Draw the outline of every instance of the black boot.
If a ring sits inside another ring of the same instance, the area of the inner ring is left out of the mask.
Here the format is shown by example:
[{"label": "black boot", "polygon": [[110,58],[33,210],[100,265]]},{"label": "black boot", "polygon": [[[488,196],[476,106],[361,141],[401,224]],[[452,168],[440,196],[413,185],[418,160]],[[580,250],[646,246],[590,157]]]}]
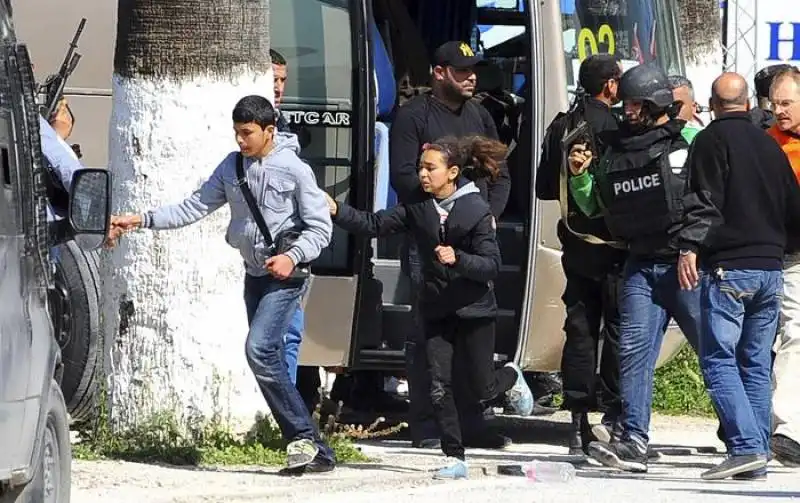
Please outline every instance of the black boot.
[{"label": "black boot", "polygon": [[569,455],[574,456],[582,456],[588,454],[588,444],[592,441],[592,437],[588,419],[588,414],[584,412],[572,412],[572,420],[569,441]]}]

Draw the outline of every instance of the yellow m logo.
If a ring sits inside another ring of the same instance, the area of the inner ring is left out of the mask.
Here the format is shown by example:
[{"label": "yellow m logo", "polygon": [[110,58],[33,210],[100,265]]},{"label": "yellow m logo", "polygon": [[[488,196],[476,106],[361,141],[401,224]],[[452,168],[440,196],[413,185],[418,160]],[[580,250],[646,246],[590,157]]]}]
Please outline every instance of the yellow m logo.
[{"label": "yellow m logo", "polygon": [[460,50],[465,57],[472,57],[475,55],[474,54],[472,50],[466,43],[461,43],[459,47]]}]

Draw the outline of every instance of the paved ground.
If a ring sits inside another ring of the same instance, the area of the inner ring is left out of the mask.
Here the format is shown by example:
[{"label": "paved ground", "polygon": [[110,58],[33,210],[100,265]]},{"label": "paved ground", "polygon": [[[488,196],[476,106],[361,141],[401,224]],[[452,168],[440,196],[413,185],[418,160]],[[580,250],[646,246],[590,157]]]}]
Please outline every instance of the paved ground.
[{"label": "paved ground", "polygon": [[277,468],[253,467],[221,471],[164,467],[115,462],[74,462],[72,502],[81,503],[157,503],[222,502],[239,503],[259,501],[307,502],[324,493],[324,503],[461,502],[511,501],[516,502],[571,502],[588,501],[594,503],[630,501],[653,502],[672,502],[688,498],[703,502],[746,502],[800,500],[800,479],[797,472],[778,465],[770,466],[769,480],[765,482],[701,482],[698,474],[721,460],[722,447],[715,438],[716,424],[710,421],[690,418],[656,417],[653,423],[653,442],[663,454],[661,459],[652,463],[647,475],[618,474],[586,463],[578,465],[578,479],[568,484],[533,483],[521,478],[497,476],[497,464],[524,463],[534,459],[576,462],[565,454],[566,415],[560,414],[553,417],[503,421],[504,428],[516,443],[504,451],[468,451],[471,476],[469,481],[441,482],[430,480],[430,470],[438,466],[442,459],[440,452],[411,449],[407,441],[363,443],[363,450],[378,461],[374,464],[342,465],[335,473],[291,479],[276,476]]}]

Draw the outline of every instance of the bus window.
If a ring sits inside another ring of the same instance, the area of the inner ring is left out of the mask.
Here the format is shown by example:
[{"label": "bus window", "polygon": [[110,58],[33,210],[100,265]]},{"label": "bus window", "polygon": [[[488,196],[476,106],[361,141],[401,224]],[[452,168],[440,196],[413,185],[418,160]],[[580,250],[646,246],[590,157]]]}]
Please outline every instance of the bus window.
[{"label": "bus window", "polygon": [[[340,199],[348,195],[351,184],[352,156],[352,58],[349,1],[344,0],[270,0],[270,46],[287,60],[287,81],[280,110],[289,123],[292,131],[298,134],[302,149],[300,156],[311,166],[321,187],[334,197]],[[351,241],[347,233],[335,227],[332,243],[314,263],[315,272],[342,272],[349,268]]]},{"label": "bus window", "polygon": [[616,53],[626,69],[638,64],[655,62],[669,74],[682,73],[683,69],[677,22],[674,14],[679,9],[675,0],[560,0],[563,38],[566,59],[568,88],[574,92],[580,63],[587,57],[597,53]]}]

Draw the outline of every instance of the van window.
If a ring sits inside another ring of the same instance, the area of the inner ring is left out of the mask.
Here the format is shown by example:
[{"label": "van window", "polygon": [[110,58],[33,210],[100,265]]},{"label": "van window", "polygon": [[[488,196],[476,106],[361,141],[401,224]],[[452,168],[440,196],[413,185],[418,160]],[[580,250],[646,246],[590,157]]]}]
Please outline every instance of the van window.
[{"label": "van window", "polygon": [[[321,187],[334,197],[348,194],[351,186],[352,156],[352,141],[351,118],[353,107],[353,73],[349,2],[345,0],[270,0],[270,47],[284,57],[287,63],[287,80],[280,111],[288,121],[293,132],[297,134],[302,148],[300,156],[311,166]],[[349,269],[351,238],[343,231],[335,227],[332,245],[314,263],[316,272],[335,272]]]}]

